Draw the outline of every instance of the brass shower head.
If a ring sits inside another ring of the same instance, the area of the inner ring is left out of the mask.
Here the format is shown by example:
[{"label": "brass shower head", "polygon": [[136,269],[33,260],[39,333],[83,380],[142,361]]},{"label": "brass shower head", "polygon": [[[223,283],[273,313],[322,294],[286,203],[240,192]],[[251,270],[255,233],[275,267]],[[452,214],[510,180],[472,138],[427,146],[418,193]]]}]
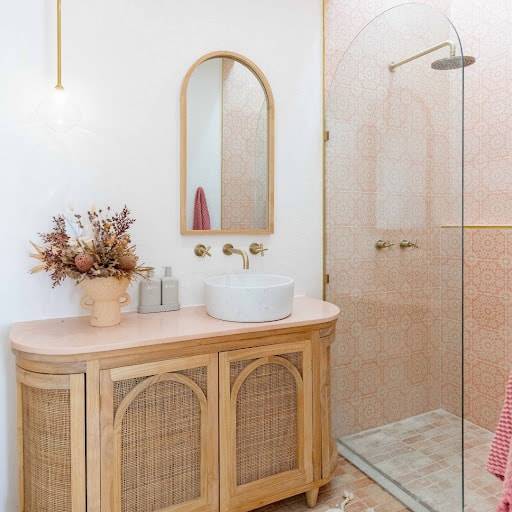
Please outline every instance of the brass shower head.
[{"label": "brass shower head", "polygon": [[454,57],[445,58],[434,61],[431,65],[432,69],[439,70],[448,70],[459,69],[470,65],[474,63],[476,59],[471,56],[452,56]]}]

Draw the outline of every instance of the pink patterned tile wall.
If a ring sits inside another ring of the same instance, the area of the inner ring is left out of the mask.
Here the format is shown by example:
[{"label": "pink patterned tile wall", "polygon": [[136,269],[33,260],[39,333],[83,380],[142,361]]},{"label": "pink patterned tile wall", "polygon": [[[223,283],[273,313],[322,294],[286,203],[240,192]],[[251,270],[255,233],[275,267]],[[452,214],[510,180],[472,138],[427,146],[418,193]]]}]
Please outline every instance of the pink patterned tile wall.
[{"label": "pink patterned tile wall", "polygon": [[511,314],[512,230],[496,227],[512,224],[512,105],[509,99],[512,80],[512,11],[507,0],[495,0],[491,9],[485,3],[475,2],[468,7],[465,2],[455,2],[453,16],[459,26],[465,53],[476,57],[476,63],[467,69],[465,75],[465,224],[496,226],[495,228],[467,229],[465,235],[465,346],[464,350],[465,370],[464,404],[466,417],[477,424],[491,430],[495,429],[505,394],[505,385],[512,368],[512,321]]},{"label": "pink patterned tile wall", "polygon": [[[326,206],[327,270],[332,278],[326,295],[341,306],[338,339],[334,353],[334,432],[339,436],[395,419],[399,416],[438,406],[460,414],[462,354],[465,362],[464,402],[466,418],[491,430],[495,428],[512,362],[512,321],[510,311],[512,229],[466,229],[464,251],[465,346],[460,345],[461,231],[439,226],[460,223],[460,201],[455,192],[460,189],[459,161],[460,131],[450,131],[462,114],[457,102],[443,103],[447,84],[412,77],[412,67],[407,70],[413,88],[408,95],[385,95],[390,80],[376,73],[375,57],[369,57],[359,38],[357,44],[351,42],[359,30],[397,2],[390,0],[325,0],[325,61],[326,109],[331,137],[326,156]],[[512,104],[509,100],[512,76],[512,12],[509,0],[494,0],[491,10],[486,2],[468,2],[464,0],[426,0],[427,4],[448,15],[458,30],[465,53],[476,57],[476,63],[465,70],[465,131],[464,216],[466,225],[512,225]],[[380,24],[373,25],[365,44],[377,41],[372,54],[394,59],[401,53]],[[393,239],[409,237],[420,239],[422,250],[397,254],[395,246],[386,253],[375,253],[372,244],[384,236]],[[396,180],[398,156],[406,156],[405,168],[415,170],[404,181]],[[332,101],[331,92],[341,87],[347,101]],[[412,134],[426,130],[429,136],[414,145]],[[404,219],[411,225],[400,231],[398,223]],[[427,218],[420,230],[412,225]],[[408,83],[398,83],[397,74],[392,79],[406,90]],[[382,218],[390,229],[379,229]],[[352,120],[357,119],[359,128],[353,131]],[[457,82],[451,84],[452,91],[460,86]],[[381,192],[383,178],[388,187]]]},{"label": "pink patterned tile wall", "polygon": [[440,395],[440,408],[458,416],[462,415],[463,396],[462,383],[463,353],[462,332],[463,326],[462,322],[463,276],[462,257],[463,237],[459,222],[459,227],[449,227],[441,229],[439,252],[439,266],[440,288],[439,293],[440,323],[439,340],[437,348],[437,357],[439,357]]},{"label": "pink patterned tile wall", "polygon": [[[326,265],[330,278],[326,297],[339,305],[342,312],[338,325],[338,338],[333,350],[333,374],[334,432],[338,437],[441,407],[461,413],[461,382],[453,324],[458,322],[460,347],[461,303],[461,277],[460,252],[455,256],[440,253],[444,231],[440,225],[461,223],[461,187],[451,178],[450,169],[460,163],[460,156],[450,155],[450,143],[445,141],[451,120],[450,78],[431,69],[427,62],[418,60],[390,73],[388,64],[448,38],[450,26],[420,32],[417,26],[418,12],[415,7],[404,20],[401,12],[387,12],[368,30],[364,30],[347,50],[332,79],[326,100],[326,123],[331,135],[326,148]],[[393,247],[379,250],[374,247],[378,239],[393,241]],[[402,238],[418,243],[419,248],[400,248]],[[450,334],[454,343],[447,346],[442,340]],[[452,232],[461,237],[461,229]],[[458,267],[451,261],[458,257]]]},{"label": "pink patterned tile wall", "polygon": [[512,229],[490,229],[467,229],[465,235],[465,252],[467,256],[465,262],[465,349],[464,353],[465,367],[465,414],[467,419],[490,430],[494,430],[500,413],[506,384],[512,365],[512,346],[510,342],[512,331],[511,296],[510,292],[512,281],[512,260],[510,256],[512,245]]}]

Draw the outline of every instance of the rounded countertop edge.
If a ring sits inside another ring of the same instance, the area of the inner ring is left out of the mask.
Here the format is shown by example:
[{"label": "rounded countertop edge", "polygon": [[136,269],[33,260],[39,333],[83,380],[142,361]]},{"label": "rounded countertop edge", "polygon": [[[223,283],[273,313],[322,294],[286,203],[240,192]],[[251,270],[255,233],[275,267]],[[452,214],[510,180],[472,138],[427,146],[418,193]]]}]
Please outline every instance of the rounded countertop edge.
[{"label": "rounded countertop edge", "polygon": [[66,356],[99,353],[136,347],[182,342],[219,337],[278,330],[332,322],[338,318],[340,311],[336,305],[323,300],[304,296],[299,296],[294,298],[291,316],[276,321],[243,323],[220,320],[207,315],[205,306],[187,306],[177,311],[143,314],[130,312],[121,314],[121,324],[113,327],[94,327],[89,324],[89,316],[70,317],[28,321],[13,323],[9,333],[10,346],[14,352],[28,354]]}]

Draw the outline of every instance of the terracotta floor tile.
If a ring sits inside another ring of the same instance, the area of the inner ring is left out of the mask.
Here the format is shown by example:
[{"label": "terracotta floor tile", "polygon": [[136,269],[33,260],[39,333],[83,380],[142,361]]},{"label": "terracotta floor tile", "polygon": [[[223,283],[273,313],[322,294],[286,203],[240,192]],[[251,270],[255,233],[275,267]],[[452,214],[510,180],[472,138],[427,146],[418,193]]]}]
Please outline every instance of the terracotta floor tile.
[{"label": "terracotta floor tile", "polygon": [[353,465],[340,456],[333,480],[320,489],[317,505],[312,510],[307,506],[304,494],[297,496],[257,509],[257,512],[326,512],[330,508],[338,507],[344,500],[345,491],[352,493],[354,497],[345,506],[345,512],[364,512],[373,507],[375,512],[411,512]]},{"label": "terracotta floor tile", "polygon": [[[353,435],[343,439],[343,443],[375,467],[386,474],[394,481],[439,512],[445,511],[457,512],[461,509],[462,463],[462,426],[461,419],[454,415],[438,410]],[[480,512],[495,512],[496,496],[500,495],[502,483],[484,470],[493,433],[465,421],[464,475],[466,512],[476,509]],[[386,457],[375,439],[395,448]],[[381,509],[375,507],[376,512]]]}]

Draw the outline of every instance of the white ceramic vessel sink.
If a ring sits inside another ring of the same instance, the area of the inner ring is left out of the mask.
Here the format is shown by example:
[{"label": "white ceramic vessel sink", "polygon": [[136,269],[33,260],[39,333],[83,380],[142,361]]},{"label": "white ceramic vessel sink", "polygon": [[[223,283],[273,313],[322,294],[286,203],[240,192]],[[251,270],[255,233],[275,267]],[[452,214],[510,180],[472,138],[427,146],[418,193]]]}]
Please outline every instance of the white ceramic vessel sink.
[{"label": "white ceramic vessel sink", "polygon": [[237,322],[261,322],[278,320],[291,315],[294,292],[294,280],[285,276],[266,274],[230,274],[214,276],[205,279],[206,299],[206,310],[209,315],[222,320]]}]

